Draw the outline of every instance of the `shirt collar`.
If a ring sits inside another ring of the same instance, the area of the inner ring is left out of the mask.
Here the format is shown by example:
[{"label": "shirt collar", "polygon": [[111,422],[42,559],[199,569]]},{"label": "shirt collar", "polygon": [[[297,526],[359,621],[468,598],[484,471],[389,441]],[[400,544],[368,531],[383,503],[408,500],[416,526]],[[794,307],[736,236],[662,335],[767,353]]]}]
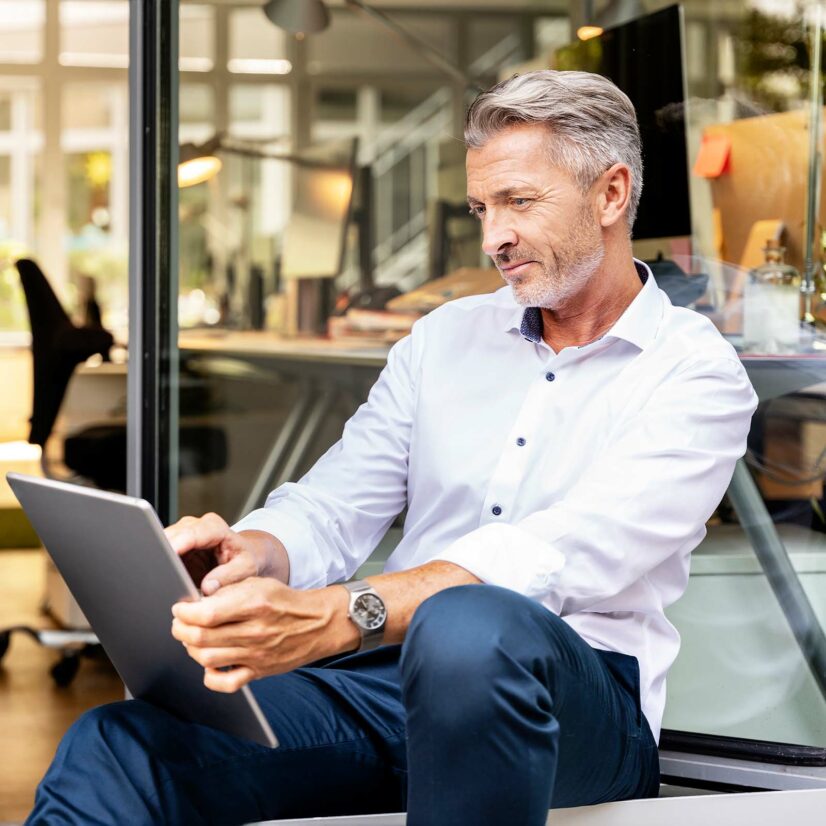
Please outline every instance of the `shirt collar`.
[{"label": "shirt collar", "polygon": [[[650,269],[644,262],[633,259],[635,267],[642,283],[643,287],[616,322],[604,335],[625,340],[643,350],[656,333],[660,321],[661,311],[657,286]],[[538,343],[542,340],[543,324],[539,307],[517,307],[509,318],[505,328],[508,333],[517,329],[524,338],[533,343]]]}]

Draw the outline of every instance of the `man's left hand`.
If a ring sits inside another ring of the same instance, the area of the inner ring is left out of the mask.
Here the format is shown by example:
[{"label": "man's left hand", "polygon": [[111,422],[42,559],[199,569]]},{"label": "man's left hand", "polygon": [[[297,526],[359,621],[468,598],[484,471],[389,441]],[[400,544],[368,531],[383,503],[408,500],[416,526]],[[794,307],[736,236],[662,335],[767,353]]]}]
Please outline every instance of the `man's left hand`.
[{"label": "man's left hand", "polygon": [[204,684],[210,689],[221,692],[234,692],[253,679],[286,672],[319,659],[358,648],[360,637],[358,631],[346,615],[350,594],[343,588],[334,586],[306,591],[295,590],[272,578],[252,577],[219,589],[214,595],[191,602],[180,602],[173,606],[172,635],[184,644],[190,656],[205,668]]}]

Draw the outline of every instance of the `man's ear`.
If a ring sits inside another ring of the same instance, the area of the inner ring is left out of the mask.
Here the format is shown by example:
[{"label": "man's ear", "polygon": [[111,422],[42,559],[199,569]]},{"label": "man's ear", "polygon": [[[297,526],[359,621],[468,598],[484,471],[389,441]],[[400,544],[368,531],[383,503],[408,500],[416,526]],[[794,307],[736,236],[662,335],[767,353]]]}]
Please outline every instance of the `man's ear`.
[{"label": "man's ear", "polygon": [[617,223],[626,213],[631,194],[631,188],[632,182],[630,169],[626,164],[616,163],[603,173],[596,183],[596,202],[598,217],[601,226],[607,228]]}]

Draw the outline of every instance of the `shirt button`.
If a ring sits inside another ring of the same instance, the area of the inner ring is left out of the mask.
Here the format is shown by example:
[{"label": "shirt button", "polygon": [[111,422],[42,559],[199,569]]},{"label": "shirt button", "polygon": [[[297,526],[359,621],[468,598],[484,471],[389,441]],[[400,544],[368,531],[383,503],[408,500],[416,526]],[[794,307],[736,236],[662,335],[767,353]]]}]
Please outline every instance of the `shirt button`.
[{"label": "shirt button", "polygon": [[552,372],[547,372],[545,375],[546,380],[550,382],[554,381],[555,379],[555,374]]},{"label": "shirt button", "polygon": [[526,442],[525,438],[521,437],[517,438],[516,443],[519,446],[523,446],[527,443]]},{"label": "shirt button", "polygon": [[494,505],[491,510],[494,516],[500,516],[502,512],[502,508],[498,505]]}]

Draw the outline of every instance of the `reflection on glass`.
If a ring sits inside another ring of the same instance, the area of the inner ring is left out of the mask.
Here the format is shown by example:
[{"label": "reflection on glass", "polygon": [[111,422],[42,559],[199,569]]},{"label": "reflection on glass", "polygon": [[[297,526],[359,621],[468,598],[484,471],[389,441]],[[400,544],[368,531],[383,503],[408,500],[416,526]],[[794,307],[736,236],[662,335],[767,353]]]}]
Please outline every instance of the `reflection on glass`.
[{"label": "reflection on glass", "polygon": [[128,64],[128,38],[129,4],[123,0],[63,0],[60,4],[60,47],[59,60],[62,65],[108,68],[126,68]]},{"label": "reflection on glass", "polygon": [[685,294],[685,304],[708,316],[737,349],[760,398],[745,457],[738,465],[730,491],[708,523],[708,537],[694,553],[688,593],[667,611],[683,637],[681,653],[669,676],[665,726],[676,730],[823,747],[826,743],[826,637],[826,501],[822,484],[826,473],[826,341],[801,299],[807,244],[820,239],[821,227],[807,225],[805,211],[811,183],[809,88],[821,82],[811,66],[816,34],[811,15],[789,5],[744,2],[728,20],[687,5],[686,71],[692,235],[689,244],[671,239],[636,244],[638,256],[651,259],[661,254],[697,288]]},{"label": "reflection on glass", "polygon": [[211,5],[182,3],[180,9],[179,40],[179,67],[182,72],[207,72],[214,68],[215,33],[215,11]]},{"label": "reflection on glass", "polygon": [[24,3],[16,2],[0,2],[0,63],[37,63],[42,59],[43,43],[43,32],[45,20],[46,0],[28,0]]},{"label": "reflection on glass", "polygon": [[[181,86],[181,144],[225,135],[267,151],[301,154],[308,146],[357,137],[362,175],[351,192],[359,222],[372,210],[373,221],[341,227],[340,210],[351,183],[334,196],[324,179],[284,162],[221,152],[222,168],[211,180],[180,190],[181,328],[182,396],[182,421],[205,417],[224,434],[227,448],[212,471],[180,480],[180,512],[217,511],[231,519],[261,502],[271,486],[298,477],[340,434],[344,418],[362,401],[387,349],[378,336],[350,324],[364,300],[375,323],[388,323],[384,303],[394,291],[408,294],[429,279],[472,267],[468,293],[481,288],[478,227],[457,211],[465,200],[464,155],[455,116],[466,101],[417,55],[378,33],[370,22],[335,8],[329,30],[300,42],[287,41],[254,7],[222,10],[228,25],[227,66],[214,66],[222,82],[204,75],[200,92]],[[806,228],[805,207],[810,188],[810,89],[813,21],[791,4],[742,1],[720,8],[686,2],[684,35],[676,41],[649,34],[645,59],[638,52],[614,56],[615,80],[630,93],[635,72],[646,84],[657,73],[677,90],[665,101],[637,100],[653,131],[672,129],[681,151],[650,149],[644,195],[658,205],[636,227],[635,253],[653,264],[656,280],[673,302],[706,315],[738,350],[762,401],[732,489],[708,523],[707,539],[695,554],[688,592],[668,612],[683,637],[683,650],[670,676],[666,726],[685,731],[826,746],[824,690],[814,649],[806,647],[800,629],[819,639],[826,610],[826,426],[824,340],[811,323],[797,340],[772,331],[774,299],[761,309],[750,288],[750,274],[766,264],[765,248],[785,247],[785,264],[804,274],[808,241],[822,254],[823,226]],[[461,54],[491,81],[524,69],[519,60],[549,67],[571,35],[567,18],[516,13],[488,18],[481,12],[465,27],[454,13],[404,11],[398,20],[451,59]],[[335,288],[339,314],[331,320],[342,338],[286,338],[296,301],[289,274],[332,274],[340,264],[314,261],[322,245],[345,235],[347,252],[338,278],[322,280]],[[293,234],[303,211],[327,215],[330,230]],[[812,311],[817,323],[826,323],[826,282],[821,277]],[[603,58],[607,33],[578,47],[581,56]],[[794,287],[792,275],[766,280],[771,286]],[[664,1],[646,4],[652,12],[672,4]],[[346,351],[348,370],[336,367]]]},{"label": "reflection on glass", "polygon": [[292,69],[292,64],[287,58],[286,49],[287,35],[283,30],[268,23],[259,7],[254,8],[233,10],[230,16],[228,68],[230,72],[238,74],[264,74],[287,75]]}]

